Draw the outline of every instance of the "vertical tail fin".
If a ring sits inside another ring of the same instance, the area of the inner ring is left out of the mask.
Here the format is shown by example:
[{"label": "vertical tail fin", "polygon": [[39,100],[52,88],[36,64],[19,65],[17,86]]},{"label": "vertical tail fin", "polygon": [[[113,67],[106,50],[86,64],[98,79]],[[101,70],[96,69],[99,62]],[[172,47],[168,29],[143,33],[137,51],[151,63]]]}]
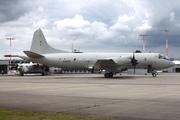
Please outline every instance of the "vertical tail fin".
[{"label": "vertical tail fin", "polygon": [[50,46],[47,42],[45,38],[41,29],[39,29],[35,31],[34,34],[32,42],[30,51],[40,54],[53,53],[67,53],[67,51],[64,51],[56,49]]}]

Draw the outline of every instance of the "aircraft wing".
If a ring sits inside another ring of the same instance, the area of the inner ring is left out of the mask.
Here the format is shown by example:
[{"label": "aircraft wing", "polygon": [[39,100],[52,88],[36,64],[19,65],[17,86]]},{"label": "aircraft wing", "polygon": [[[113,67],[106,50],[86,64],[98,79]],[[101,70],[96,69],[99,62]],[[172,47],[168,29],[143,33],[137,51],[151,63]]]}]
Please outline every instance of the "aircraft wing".
[{"label": "aircraft wing", "polygon": [[45,57],[43,55],[30,51],[22,51],[29,57],[34,58],[38,58]]},{"label": "aircraft wing", "polygon": [[117,65],[116,61],[112,60],[114,59],[109,58],[105,58],[103,59],[98,59],[95,64],[94,67],[94,69],[108,69],[114,67],[118,66]]}]

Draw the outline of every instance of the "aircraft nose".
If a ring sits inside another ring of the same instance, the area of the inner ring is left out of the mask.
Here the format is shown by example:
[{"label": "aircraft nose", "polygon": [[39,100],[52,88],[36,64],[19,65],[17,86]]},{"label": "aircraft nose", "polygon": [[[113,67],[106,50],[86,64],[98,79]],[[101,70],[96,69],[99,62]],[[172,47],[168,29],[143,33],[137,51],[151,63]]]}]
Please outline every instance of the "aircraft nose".
[{"label": "aircraft nose", "polygon": [[176,64],[172,61],[169,61],[170,68],[171,67],[175,65]]}]

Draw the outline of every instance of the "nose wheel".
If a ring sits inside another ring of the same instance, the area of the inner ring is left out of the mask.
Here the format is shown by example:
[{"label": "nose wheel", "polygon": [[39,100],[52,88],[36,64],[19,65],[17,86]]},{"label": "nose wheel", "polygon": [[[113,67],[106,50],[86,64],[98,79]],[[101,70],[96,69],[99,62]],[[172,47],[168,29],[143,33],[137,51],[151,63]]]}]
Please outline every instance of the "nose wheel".
[{"label": "nose wheel", "polygon": [[157,76],[157,72],[152,72],[152,76],[155,77]]}]

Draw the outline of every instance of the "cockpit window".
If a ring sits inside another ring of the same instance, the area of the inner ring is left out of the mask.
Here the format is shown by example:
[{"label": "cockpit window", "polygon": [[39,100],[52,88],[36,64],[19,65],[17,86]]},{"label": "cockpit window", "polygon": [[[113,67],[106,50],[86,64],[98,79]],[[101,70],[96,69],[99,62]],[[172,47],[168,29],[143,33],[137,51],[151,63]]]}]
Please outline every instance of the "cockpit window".
[{"label": "cockpit window", "polygon": [[166,57],[161,54],[159,54],[158,57],[160,59],[168,59]]}]

